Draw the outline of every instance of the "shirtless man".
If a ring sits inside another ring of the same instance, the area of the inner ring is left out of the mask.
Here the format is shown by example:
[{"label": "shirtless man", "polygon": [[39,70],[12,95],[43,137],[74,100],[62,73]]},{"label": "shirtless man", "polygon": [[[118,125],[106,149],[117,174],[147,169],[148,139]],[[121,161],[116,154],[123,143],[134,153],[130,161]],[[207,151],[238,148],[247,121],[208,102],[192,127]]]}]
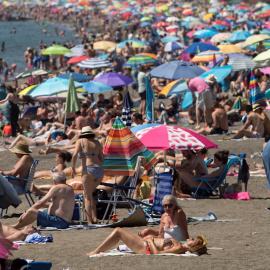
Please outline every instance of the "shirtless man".
[{"label": "shirtless man", "polygon": [[113,124],[113,121],[112,121],[110,113],[106,113],[102,116],[101,121],[101,123],[99,127],[94,130],[96,134],[96,131],[99,135],[100,136],[106,137],[109,133],[112,128]]},{"label": "shirtless man", "polygon": [[228,131],[228,117],[226,112],[220,105],[218,101],[216,101],[213,103],[214,111],[212,112],[213,126],[214,127],[206,127],[201,129],[197,131],[195,131],[196,133],[206,135],[220,134],[227,133]]},{"label": "shirtless man", "polygon": [[[24,213],[20,217],[17,222],[13,227],[17,229],[32,223],[37,219],[37,225],[48,227],[56,227],[60,229],[64,229],[68,227],[70,223],[73,213],[75,201],[74,196],[74,192],[71,186],[66,184],[66,175],[62,172],[56,172],[53,176],[55,186],[51,188],[47,195],[40,200],[36,203]],[[39,209],[44,207],[48,207],[48,211],[46,210],[42,211],[38,211]]]},{"label": "shirtless man", "polygon": [[258,104],[255,104],[251,107],[253,107],[253,111],[258,114],[260,118],[263,122],[264,128],[264,136],[269,135],[270,135],[270,121],[268,117],[263,111],[264,108],[262,107]]},{"label": "shirtless man", "polygon": [[[247,119],[244,125],[237,133],[232,136],[228,138],[224,138],[227,140],[233,139],[237,139],[241,138],[245,136],[249,138],[262,138],[264,134],[264,127],[263,122],[258,114],[254,112],[251,105],[246,105],[245,112],[246,110],[247,115]],[[251,130],[250,127],[250,126],[252,126]]]}]

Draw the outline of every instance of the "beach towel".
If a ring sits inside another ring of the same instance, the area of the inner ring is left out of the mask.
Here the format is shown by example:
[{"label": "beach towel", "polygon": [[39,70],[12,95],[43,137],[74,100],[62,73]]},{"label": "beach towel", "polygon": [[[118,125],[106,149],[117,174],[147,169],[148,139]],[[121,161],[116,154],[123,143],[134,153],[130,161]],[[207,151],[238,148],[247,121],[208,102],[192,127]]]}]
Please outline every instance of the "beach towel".
[{"label": "beach towel", "polygon": [[248,192],[241,192],[237,193],[225,194],[223,195],[224,199],[229,199],[244,200],[250,200],[250,196]]},{"label": "beach towel", "polygon": [[199,222],[204,221],[213,221],[224,222],[237,221],[241,221],[244,219],[218,219],[216,215],[211,211],[209,211],[206,215],[205,217],[188,217],[187,220],[188,222],[192,222],[199,221]]},{"label": "beach towel", "polygon": [[50,234],[45,235],[47,236],[41,236],[40,234],[36,233],[32,234],[31,234],[26,237],[25,242],[28,243],[42,243],[53,242],[53,236]]}]

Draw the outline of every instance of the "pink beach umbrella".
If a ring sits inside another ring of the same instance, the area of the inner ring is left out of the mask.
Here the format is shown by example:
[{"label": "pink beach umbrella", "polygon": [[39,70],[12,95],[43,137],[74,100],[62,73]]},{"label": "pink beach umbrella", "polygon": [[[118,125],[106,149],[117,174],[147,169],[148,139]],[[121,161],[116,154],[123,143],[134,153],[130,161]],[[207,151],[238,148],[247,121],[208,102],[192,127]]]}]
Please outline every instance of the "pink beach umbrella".
[{"label": "pink beach umbrella", "polygon": [[266,67],[264,68],[260,68],[260,70],[263,74],[267,74],[270,75],[270,67]]},{"label": "pink beach umbrella", "polygon": [[205,137],[199,134],[198,134],[191,130],[174,126],[163,125],[161,126],[157,126],[144,129],[137,132],[135,134],[146,147],[150,150],[156,151],[159,150],[177,149],[182,150],[200,149],[205,147],[209,149],[210,148],[217,148],[217,145],[209,140]]}]

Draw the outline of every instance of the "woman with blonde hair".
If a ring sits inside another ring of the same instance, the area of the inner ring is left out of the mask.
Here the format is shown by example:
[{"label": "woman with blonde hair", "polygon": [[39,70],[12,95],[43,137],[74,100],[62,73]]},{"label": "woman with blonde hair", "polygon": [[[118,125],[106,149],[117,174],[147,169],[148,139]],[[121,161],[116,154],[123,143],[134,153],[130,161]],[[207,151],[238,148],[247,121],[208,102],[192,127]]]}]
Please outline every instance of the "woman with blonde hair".
[{"label": "woman with blonde hair", "polygon": [[103,177],[103,169],[102,164],[104,160],[103,150],[98,140],[95,140],[95,135],[93,131],[90,126],[82,127],[82,132],[78,139],[76,143],[75,148],[72,159],[72,177],[77,174],[75,168],[77,156],[82,160],[82,180],[84,192],[85,205],[85,209],[87,216],[88,225],[95,223],[97,223],[96,208],[95,202],[92,194],[96,188],[100,183]]}]

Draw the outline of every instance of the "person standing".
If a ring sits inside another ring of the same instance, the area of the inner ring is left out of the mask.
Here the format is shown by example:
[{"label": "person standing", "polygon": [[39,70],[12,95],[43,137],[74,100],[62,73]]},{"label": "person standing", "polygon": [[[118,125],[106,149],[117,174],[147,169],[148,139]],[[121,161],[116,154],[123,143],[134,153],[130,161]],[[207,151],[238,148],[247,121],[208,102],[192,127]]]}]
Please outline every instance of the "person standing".
[{"label": "person standing", "polygon": [[17,103],[18,103],[18,99],[14,92],[14,90],[11,86],[7,86],[6,89],[8,93],[5,99],[0,101],[0,103],[3,102],[9,101],[9,112],[10,122],[12,130],[12,137],[16,137],[16,131],[17,131],[22,134],[22,131],[19,126],[17,121],[18,121],[19,114],[20,112]]},{"label": "person standing", "polygon": [[139,70],[140,70],[138,74],[138,92],[141,98],[141,101],[139,109],[139,113],[140,113],[144,116],[146,112],[146,86],[145,81],[146,83],[146,77],[145,68],[144,66],[140,66]]},{"label": "person standing", "polygon": [[102,180],[103,176],[103,169],[102,164],[104,160],[103,150],[99,141],[94,139],[95,135],[93,131],[90,126],[82,127],[82,132],[77,141],[72,159],[72,177],[77,174],[75,168],[77,156],[82,160],[82,168],[83,166],[82,175],[82,180],[84,192],[85,205],[85,209],[87,217],[88,225],[92,225],[93,223],[97,223],[96,207],[93,195],[93,193],[96,188]]}]

